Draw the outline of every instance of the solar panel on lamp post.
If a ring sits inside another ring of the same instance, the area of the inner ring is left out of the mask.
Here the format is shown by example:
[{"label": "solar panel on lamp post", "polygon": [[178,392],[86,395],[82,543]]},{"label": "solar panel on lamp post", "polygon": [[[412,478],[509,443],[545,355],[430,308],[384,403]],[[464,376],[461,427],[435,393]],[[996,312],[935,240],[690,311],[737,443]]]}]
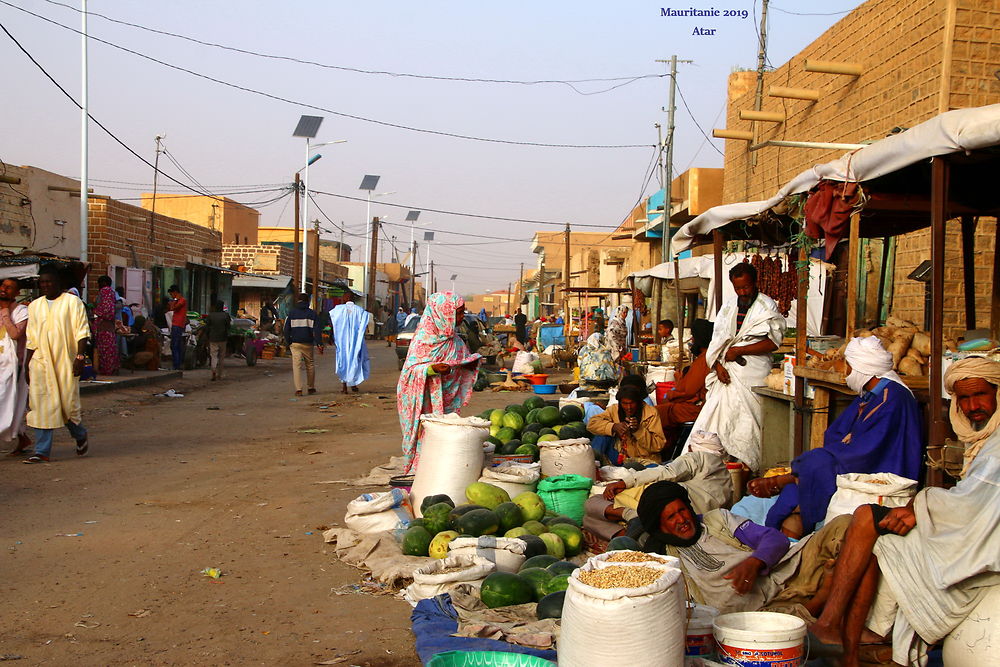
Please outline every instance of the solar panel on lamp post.
[{"label": "solar panel on lamp post", "polygon": [[395,194],[392,192],[374,193],[380,179],[380,175],[365,175],[359,187],[360,190],[367,191],[366,225],[364,261],[363,284],[367,290],[369,272],[373,269],[370,265],[371,223],[371,203],[373,198]]}]

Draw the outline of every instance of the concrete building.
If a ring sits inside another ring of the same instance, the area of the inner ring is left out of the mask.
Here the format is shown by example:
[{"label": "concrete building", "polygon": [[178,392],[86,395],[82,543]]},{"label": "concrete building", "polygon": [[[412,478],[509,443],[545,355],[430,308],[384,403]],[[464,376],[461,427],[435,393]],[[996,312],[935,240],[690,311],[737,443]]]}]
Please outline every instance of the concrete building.
[{"label": "concrete building", "polygon": [[155,198],[155,207],[152,193],[143,193],[141,197],[141,207],[172,217],[189,221],[195,224],[220,232],[224,243],[254,245],[258,243],[259,211],[224,197],[212,197],[190,194],[166,194],[158,193]]},{"label": "concrete building", "polygon": [[80,230],[80,182],[36,167],[6,165],[0,175],[0,250],[12,253],[45,253],[66,258],[79,258],[81,249]]}]

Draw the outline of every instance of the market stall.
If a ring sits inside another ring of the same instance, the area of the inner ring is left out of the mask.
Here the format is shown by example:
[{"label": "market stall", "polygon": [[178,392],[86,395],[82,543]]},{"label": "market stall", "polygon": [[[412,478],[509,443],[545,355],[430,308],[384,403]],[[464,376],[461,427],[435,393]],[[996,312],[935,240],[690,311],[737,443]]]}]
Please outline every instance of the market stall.
[{"label": "market stall", "polygon": [[[943,402],[945,234],[946,220],[961,219],[965,327],[974,331],[977,324],[973,292],[974,232],[979,217],[1000,215],[1000,193],[995,186],[1000,169],[1000,104],[984,107],[950,111],[904,131],[851,152],[837,160],[804,171],[767,200],[725,205],[711,209],[681,228],[673,240],[674,253],[710,239],[718,250],[726,238],[753,238],[804,225],[805,237],[799,235],[799,271],[803,271],[811,244],[807,239],[822,240],[827,255],[843,237],[848,239],[847,307],[844,334],[853,334],[865,307],[865,298],[859,298],[859,267],[861,238],[890,238],[930,226],[931,256],[927,272],[929,299],[929,342],[926,389],[929,448],[943,448],[948,430]],[[843,386],[841,373],[815,371],[806,367],[807,344],[805,328],[798,328],[796,344],[795,397],[797,408],[803,406],[806,378],[826,392]],[[989,315],[991,339],[1000,338],[1000,300],[993,298]],[[796,419],[796,453],[803,451],[804,426],[800,412]],[[804,281],[799,280],[798,316],[804,317],[807,306]],[[1000,284],[1000,260],[994,251],[992,262],[993,285]],[[941,475],[934,470],[928,482],[941,483]],[[813,435],[826,424],[813,422]]]}]

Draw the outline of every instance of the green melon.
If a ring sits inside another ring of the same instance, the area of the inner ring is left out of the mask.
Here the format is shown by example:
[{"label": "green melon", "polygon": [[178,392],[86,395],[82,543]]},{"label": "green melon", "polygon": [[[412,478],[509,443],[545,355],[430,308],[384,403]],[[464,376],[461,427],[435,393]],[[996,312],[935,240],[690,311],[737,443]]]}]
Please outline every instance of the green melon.
[{"label": "green melon", "polygon": [[566,555],[565,550],[565,546],[562,540],[557,534],[550,532],[546,532],[538,536],[546,543],[547,553],[561,560]]},{"label": "green melon", "polygon": [[514,412],[519,413],[521,417],[525,417],[530,410],[521,404],[511,404],[504,409],[506,413]]},{"label": "green melon", "polygon": [[544,426],[552,427],[560,423],[560,414],[557,408],[547,406],[547,407],[541,409],[538,415],[538,421]]},{"label": "green melon", "polygon": [[542,519],[542,523],[548,527],[559,523],[574,525],[574,526],[578,525],[573,519],[564,515],[554,515],[552,516],[547,516]]},{"label": "green melon", "polygon": [[450,542],[459,537],[459,533],[455,531],[442,531],[435,535],[429,545],[428,551],[428,555],[433,558],[440,559],[446,558],[448,554]]},{"label": "green melon", "polygon": [[561,560],[551,564],[545,568],[548,573],[553,576],[558,575],[570,575],[576,568],[580,567],[572,562]]},{"label": "green melon", "polygon": [[428,551],[432,538],[431,533],[425,528],[421,526],[416,526],[407,529],[403,536],[401,544],[403,555],[428,557]]},{"label": "green melon", "polygon": [[447,494],[438,494],[434,495],[429,495],[424,497],[421,502],[420,509],[422,515],[426,509],[432,505],[440,503],[448,503],[452,508],[456,507],[454,502]]},{"label": "green melon", "polygon": [[500,409],[493,409],[490,413],[489,419],[492,425],[501,426],[504,413],[504,411]]},{"label": "green melon", "polygon": [[515,451],[514,453],[520,455],[531,455],[533,460],[538,462],[540,450],[536,444],[521,444]]},{"label": "green melon", "polygon": [[543,399],[538,396],[531,396],[524,401],[523,405],[530,410],[539,408],[544,407],[545,403],[544,399]]},{"label": "green melon", "polygon": [[469,512],[478,509],[489,509],[480,505],[472,504],[463,504],[465,505],[460,505],[452,510],[449,514],[449,528],[453,530],[458,530],[457,526],[457,522],[460,517]]},{"label": "green melon", "polygon": [[534,600],[534,587],[530,581],[520,577],[516,574],[504,572],[495,572],[485,577],[480,590],[480,598],[488,608],[495,608],[528,603]]},{"label": "green melon", "polygon": [[535,556],[542,555],[547,555],[547,549],[544,541],[532,534],[522,527],[512,530],[525,530],[525,533],[518,536],[518,539],[525,543],[526,547],[524,553],[525,557],[530,559]]},{"label": "green melon", "polygon": [[535,536],[541,535],[542,533],[547,532],[548,528],[541,522],[534,520],[528,520],[522,526],[531,534]]},{"label": "green melon", "polygon": [[521,566],[521,570],[535,567],[543,569],[556,562],[560,559],[546,554],[542,554],[527,558]]},{"label": "green melon", "polygon": [[536,610],[536,616],[538,620],[541,620],[550,618],[561,619],[562,611],[565,599],[566,592],[564,590],[548,594],[539,601]]},{"label": "green melon", "polygon": [[515,496],[512,501],[522,508],[526,522],[535,521],[539,521],[545,514],[545,505],[540,496],[532,491],[525,491]]},{"label": "green melon", "polygon": [[457,519],[455,530],[461,533],[476,536],[480,536],[490,534],[496,534],[500,526],[498,516],[492,510],[486,509],[477,509],[466,513]]},{"label": "green melon", "polygon": [[532,567],[519,570],[517,574],[531,583],[534,591],[534,600],[539,600],[546,595],[545,589],[553,575],[546,570],[538,567]]},{"label": "green melon", "polygon": [[528,421],[525,426],[522,430],[522,436],[526,433],[532,432],[531,433],[539,434],[543,427],[540,423]]},{"label": "green melon", "polygon": [[509,428],[516,432],[520,432],[523,428],[525,424],[525,416],[517,412],[506,412],[503,417],[502,425],[507,428]]},{"label": "green melon", "polygon": [[521,441],[523,444],[534,445],[537,443],[539,436],[537,432],[530,431],[524,430],[521,435]]},{"label": "green melon", "polygon": [[557,433],[553,428],[549,427],[543,427],[539,432],[539,436],[552,435],[556,435]]},{"label": "green melon", "polygon": [[555,575],[550,579],[545,588],[546,595],[566,590],[568,587],[569,574],[558,574],[560,575]]},{"label": "green melon", "polygon": [[520,507],[514,503],[509,501],[502,503],[494,508],[494,511],[498,517],[500,522],[500,530],[505,532],[513,528],[521,527],[524,522],[524,518],[523,513]]},{"label": "green melon", "polygon": [[584,415],[580,407],[576,405],[569,404],[562,407],[559,412],[562,423],[567,424],[571,422],[580,421],[583,419]]},{"label": "green melon", "polygon": [[516,454],[518,449],[522,446],[522,441],[517,439],[510,440],[501,447],[498,453],[502,455],[512,455]]},{"label": "green melon", "polygon": [[502,427],[497,431],[496,437],[500,442],[504,444],[511,440],[516,438],[517,434],[514,430],[508,427]]},{"label": "green melon", "polygon": [[486,442],[493,443],[497,449],[503,444],[499,439],[492,435],[491,435],[486,438]]},{"label": "green melon", "polygon": [[469,502],[489,509],[493,509],[503,503],[510,502],[510,497],[506,490],[497,486],[484,482],[476,482],[466,487],[465,494]]},{"label": "green melon", "polygon": [[538,420],[537,416],[540,409],[538,408],[534,408],[528,412],[525,418],[525,422],[526,426],[533,424],[536,424]]},{"label": "green melon", "polygon": [[542,435],[538,438],[537,443],[538,444],[545,442],[554,441],[559,441],[560,437],[554,433],[550,433]]},{"label": "green melon", "polygon": [[423,513],[423,518],[425,523],[425,527],[431,535],[435,535],[443,531],[447,530],[450,522],[450,513],[454,508],[449,504],[445,502],[439,502],[427,508]]},{"label": "green melon", "polygon": [[625,536],[619,536],[611,539],[608,544],[607,551],[625,550],[641,552],[642,548],[637,541],[632,538]]},{"label": "green melon", "polygon": [[524,536],[531,535],[529,531],[521,526],[517,526],[508,530],[504,533],[503,537],[508,538],[516,538],[520,539]]}]

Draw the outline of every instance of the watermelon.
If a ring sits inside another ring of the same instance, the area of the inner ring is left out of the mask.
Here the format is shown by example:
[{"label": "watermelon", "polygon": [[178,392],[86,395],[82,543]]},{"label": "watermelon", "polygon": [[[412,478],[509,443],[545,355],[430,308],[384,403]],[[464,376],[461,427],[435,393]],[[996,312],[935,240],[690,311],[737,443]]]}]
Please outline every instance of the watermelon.
[{"label": "watermelon", "polygon": [[528,520],[521,526],[530,532],[529,533],[536,536],[540,535],[548,530],[544,524],[535,520]]},{"label": "watermelon", "polygon": [[411,520],[410,520],[407,527],[413,527],[417,526],[426,527],[423,518],[416,518]]},{"label": "watermelon", "polygon": [[503,444],[499,439],[492,435],[491,435],[486,438],[486,442],[493,443],[497,449]]},{"label": "watermelon", "polygon": [[516,454],[518,449],[522,446],[522,440],[514,439],[510,440],[502,446],[498,453],[502,455],[511,455]]},{"label": "watermelon", "polygon": [[428,507],[423,513],[423,517],[426,528],[431,535],[435,535],[443,531],[447,530],[450,522],[450,512],[454,509],[450,504],[443,502],[439,502]]},{"label": "watermelon", "polygon": [[498,426],[502,426],[502,419],[505,411],[499,409],[495,409],[491,411],[489,419],[492,425]]},{"label": "watermelon", "polygon": [[540,453],[539,447],[535,444],[521,444],[514,452],[514,454],[521,455],[531,455],[533,461],[538,461]]},{"label": "watermelon", "polygon": [[520,577],[516,574],[504,572],[494,572],[486,577],[482,584],[480,591],[480,598],[488,608],[495,608],[528,603],[534,600],[534,587],[530,581]]},{"label": "watermelon", "polygon": [[475,509],[460,516],[456,522],[457,526],[455,530],[461,533],[479,536],[490,534],[496,534],[499,529],[499,518],[492,510],[486,509]]},{"label": "watermelon", "polygon": [[520,439],[523,444],[536,445],[539,437],[537,432],[523,430]]},{"label": "watermelon", "polygon": [[625,536],[619,536],[611,539],[608,544],[607,551],[625,550],[636,551],[644,551],[637,541],[632,538]]},{"label": "watermelon", "polygon": [[562,540],[557,534],[550,532],[540,534],[539,536],[546,544],[548,554],[553,556],[560,560],[565,556],[565,546]]},{"label": "watermelon", "polygon": [[526,558],[531,558],[540,555],[546,555],[547,551],[545,543],[538,537],[528,532],[523,527],[512,530],[525,530],[527,533],[517,536],[526,546],[524,554]]},{"label": "watermelon", "polygon": [[576,522],[571,518],[564,515],[554,515],[552,516],[547,516],[542,519],[542,523],[547,527],[561,523],[570,524],[576,526]]},{"label": "watermelon", "polygon": [[532,422],[528,421],[522,430],[522,436],[526,433],[534,433],[539,434],[543,427],[542,425],[536,422]]},{"label": "watermelon", "polygon": [[540,496],[533,492],[526,491],[519,494],[512,499],[514,503],[521,507],[526,521],[538,521],[545,515],[545,506]]},{"label": "watermelon", "polygon": [[516,432],[520,432],[525,424],[525,416],[517,412],[506,412],[503,417],[502,424],[504,427],[509,428]]},{"label": "watermelon", "polygon": [[531,396],[523,402],[524,407],[528,408],[529,410],[544,407],[545,403],[544,399],[543,399],[538,396]]},{"label": "watermelon", "polygon": [[498,517],[500,522],[500,530],[505,532],[513,528],[520,527],[524,522],[523,512],[520,507],[512,502],[507,501],[502,503],[494,508],[494,511]]},{"label": "watermelon", "polygon": [[478,415],[479,418],[489,421],[491,417],[493,410],[494,409],[487,409]]},{"label": "watermelon", "polygon": [[460,517],[469,512],[478,509],[489,509],[480,505],[470,504],[464,504],[453,509],[449,514],[449,528],[453,530],[458,530],[457,526],[457,522]]},{"label": "watermelon", "polygon": [[541,409],[538,415],[538,421],[544,426],[551,427],[560,423],[560,414],[557,408],[547,406],[547,407]]},{"label": "watermelon", "polygon": [[583,419],[584,415],[582,410],[577,405],[569,404],[562,407],[559,412],[562,423],[567,424],[571,422],[580,421]]},{"label": "watermelon", "polygon": [[424,497],[421,502],[420,509],[421,514],[423,515],[426,509],[432,505],[440,503],[448,503],[452,508],[456,507],[453,501],[447,494],[438,494],[436,495],[429,495]]},{"label": "watermelon", "polygon": [[533,567],[519,570],[517,574],[531,583],[533,587],[535,601],[539,600],[546,595],[545,588],[552,576],[547,570],[537,567]]},{"label": "watermelon", "polygon": [[534,408],[528,412],[525,418],[525,422],[526,426],[528,425],[537,423],[538,419],[537,416],[540,409],[538,408]]},{"label": "watermelon", "polygon": [[545,589],[546,595],[566,590],[568,587],[569,574],[559,574],[553,576],[546,585]]},{"label": "watermelon", "polygon": [[501,429],[501,426],[498,424],[491,424],[489,431],[489,437],[496,438],[496,437]]},{"label": "watermelon", "polygon": [[554,433],[548,433],[550,434],[545,434],[539,437],[536,444],[539,444],[544,442],[555,441],[559,441],[561,438]]},{"label": "watermelon", "polygon": [[572,427],[578,431],[587,432],[587,428],[586,424],[582,421],[575,421],[565,425]]},{"label": "watermelon", "polygon": [[554,523],[549,526],[549,531],[559,536],[562,540],[565,548],[565,552],[567,556],[574,556],[580,553],[584,547],[584,539],[582,531],[576,525],[565,523]]},{"label": "watermelon", "polygon": [[588,433],[579,431],[578,429],[569,425],[565,425],[558,431],[560,439],[567,440],[590,437]]},{"label": "watermelon", "polygon": [[561,439],[567,439],[566,436],[561,435],[562,429],[564,428],[562,424],[557,424],[552,427],[552,428],[555,433],[560,436]]},{"label": "watermelon", "polygon": [[437,559],[443,559],[447,557],[450,543],[452,540],[459,537],[459,533],[455,531],[442,531],[434,536],[428,548],[428,555]]},{"label": "watermelon", "polygon": [[557,435],[557,432],[552,428],[547,426],[542,428],[539,432],[539,436],[552,435]]},{"label": "watermelon", "polygon": [[512,429],[508,427],[502,427],[497,432],[496,436],[499,441],[504,444],[509,441],[516,438],[516,432]]},{"label": "watermelon", "polygon": [[565,574],[570,574],[580,566],[568,561],[562,560],[551,564],[544,569],[552,576]]},{"label": "watermelon", "polygon": [[494,509],[502,503],[509,502],[511,500],[507,491],[497,486],[483,482],[476,482],[466,487],[465,494],[470,503],[473,503],[489,509]]},{"label": "watermelon", "polygon": [[539,601],[536,610],[536,616],[538,620],[541,620],[550,618],[561,619],[566,592],[564,591],[558,591],[553,593],[549,593]]},{"label": "watermelon", "polygon": [[532,557],[530,557],[522,563],[521,570],[535,567],[542,568],[546,568],[559,560],[552,556],[546,554],[543,554]]},{"label": "watermelon", "polygon": [[503,537],[508,538],[520,538],[526,535],[531,535],[531,533],[526,529],[520,526],[516,526],[508,530],[504,533]]},{"label": "watermelon", "polygon": [[512,404],[507,406],[504,410],[507,413],[514,412],[518,413],[522,417],[526,416],[529,410],[528,408],[521,404]]},{"label": "watermelon", "polygon": [[415,526],[407,529],[402,538],[401,547],[404,555],[428,557],[428,550],[433,537],[428,530],[421,526]]}]

